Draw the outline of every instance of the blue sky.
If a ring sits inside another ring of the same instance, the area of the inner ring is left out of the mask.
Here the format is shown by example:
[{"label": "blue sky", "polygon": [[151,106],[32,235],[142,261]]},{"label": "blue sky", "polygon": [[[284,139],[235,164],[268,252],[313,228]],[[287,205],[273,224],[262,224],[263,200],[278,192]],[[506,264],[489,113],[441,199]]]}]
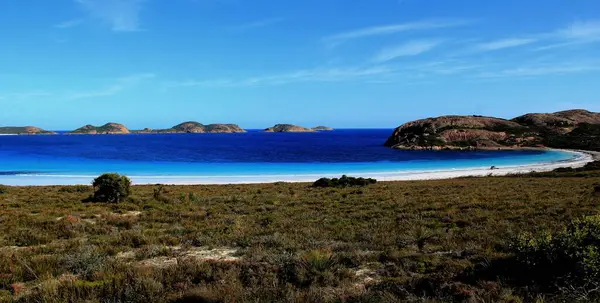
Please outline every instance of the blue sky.
[{"label": "blue sky", "polygon": [[463,0],[169,0],[0,0],[0,125],[35,125],[50,129],[71,129],[90,123],[121,122],[132,128],[165,127],[190,119],[204,123],[237,123],[246,128],[262,128],[278,123],[292,123],[310,126],[324,124],[336,127],[393,127],[413,119],[446,114],[482,114],[509,118],[527,112],[548,112],[572,108],[600,111],[600,0],[511,0],[497,1]]}]

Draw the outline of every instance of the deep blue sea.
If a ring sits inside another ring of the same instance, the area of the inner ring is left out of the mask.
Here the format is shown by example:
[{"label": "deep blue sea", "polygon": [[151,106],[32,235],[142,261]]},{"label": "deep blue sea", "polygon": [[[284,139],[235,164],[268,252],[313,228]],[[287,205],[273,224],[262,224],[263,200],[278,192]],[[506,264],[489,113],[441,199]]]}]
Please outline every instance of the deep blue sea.
[{"label": "deep blue sea", "polygon": [[351,129],[314,133],[267,133],[256,131],[240,134],[175,134],[153,135],[67,135],[45,136],[0,136],[0,184],[61,184],[60,178],[91,177],[104,172],[116,172],[132,176],[141,176],[157,178],[200,177],[207,179],[214,177],[218,178],[247,176],[253,178],[298,175],[333,175],[465,168],[520,165],[568,160],[573,154],[554,151],[485,151],[469,152],[447,151],[401,151],[388,148],[382,145],[393,130],[389,129]]}]

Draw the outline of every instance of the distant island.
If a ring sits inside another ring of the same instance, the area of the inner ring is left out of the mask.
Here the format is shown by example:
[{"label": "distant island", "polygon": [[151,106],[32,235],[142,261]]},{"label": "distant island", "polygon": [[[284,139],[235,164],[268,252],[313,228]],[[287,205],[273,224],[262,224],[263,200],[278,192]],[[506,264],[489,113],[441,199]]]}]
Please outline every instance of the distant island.
[{"label": "distant island", "polygon": [[242,133],[247,131],[235,124],[214,124],[206,125],[196,122],[185,122],[168,129],[154,129],[146,128],[142,130],[130,130],[122,124],[114,123],[108,123],[102,126],[86,125],[69,133],[71,134],[171,134],[194,133]]},{"label": "distant island", "polygon": [[404,124],[397,128],[385,143],[385,145],[396,149],[413,150],[492,150],[547,147],[596,150],[600,149],[600,114],[584,110],[570,110],[553,113],[538,113],[528,114],[509,120],[499,118],[479,116],[444,116],[413,121]]},{"label": "distant island", "polygon": [[308,128],[300,126],[289,124],[278,124],[276,125],[268,128],[263,131],[268,132],[274,132],[278,133],[283,132],[307,132],[328,131],[332,131],[333,129],[329,127],[325,126],[319,126],[312,128]]},{"label": "distant island", "polygon": [[140,131],[134,131],[134,133],[164,134],[173,133],[245,133],[246,131],[239,126],[235,124],[213,124],[205,125],[198,122],[191,121],[179,124],[168,129],[161,129],[153,130],[148,128]]},{"label": "distant island", "polygon": [[129,129],[122,124],[114,123],[107,123],[106,125],[100,126],[87,125],[70,132],[70,134],[127,134],[131,133]]},{"label": "distant island", "polygon": [[23,127],[0,127],[0,135],[31,135],[46,134],[48,135],[53,134],[57,134],[54,132],[45,130],[37,127],[31,126],[27,126]]}]

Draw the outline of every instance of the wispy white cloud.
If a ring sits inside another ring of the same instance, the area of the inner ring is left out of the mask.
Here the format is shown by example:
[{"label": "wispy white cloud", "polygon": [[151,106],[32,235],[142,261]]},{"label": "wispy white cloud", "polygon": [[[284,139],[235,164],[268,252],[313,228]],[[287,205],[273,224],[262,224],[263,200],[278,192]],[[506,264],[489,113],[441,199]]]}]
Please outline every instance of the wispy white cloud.
[{"label": "wispy white cloud", "polygon": [[0,100],[17,101],[17,102],[22,101],[24,101],[33,99],[37,99],[46,97],[50,97],[54,95],[53,93],[41,91],[32,91],[28,92],[20,92],[12,93],[0,94]]},{"label": "wispy white cloud", "polygon": [[511,48],[522,46],[534,43],[539,40],[532,38],[506,38],[508,39],[503,39],[482,43],[475,45],[474,49],[477,51],[493,51],[502,49]]},{"label": "wispy white cloud", "polygon": [[588,62],[582,61],[576,62],[562,62],[549,65],[544,65],[524,66],[505,69],[497,71],[490,71],[481,73],[475,76],[477,77],[482,78],[492,78],[515,77],[534,77],[543,76],[560,75],[600,71],[600,61],[590,61]]},{"label": "wispy white cloud", "polygon": [[342,43],[349,40],[374,36],[388,35],[403,32],[444,28],[461,26],[473,23],[473,21],[467,20],[425,20],[427,21],[422,21],[407,23],[386,25],[369,27],[341,33],[329,36],[323,38],[323,41],[330,44],[335,45]]},{"label": "wispy white cloud", "polygon": [[333,82],[361,80],[373,77],[384,75],[392,72],[391,68],[384,66],[374,66],[370,67],[334,68],[302,70],[279,74],[241,78],[234,78],[210,80],[190,80],[166,83],[165,89],[169,89],[187,87],[241,87],[260,86],[281,85],[293,83],[310,82]]},{"label": "wispy white cloud", "polygon": [[563,47],[600,42],[600,20],[588,20],[586,21],[580,21],[574,22],[563,28],[551,33],[543,34],[543,37],[552,42],[550,44],[537,48],[537,50],[548,50]]},{"label": "wispy white cloud", "polygon": [[146,80],[151,79],[156,77],[156,75],[151,73],[145,73],[143,74],[137,74],[119,78],[115,79],[114,83],[110,85],[105,88],[94,90],[82,91],[67,93],[64,98],[69,100],[73,100],[91,98],[111,96],[115,95],[123,91],[141,83]]},{"label": "wispy white cloud", "polygon": [[259,20],[243,24],[233,27],[234,30],[243,31],[245,31],[260,28],[271,26],[285,21],[285,18],[269,18],[267,19]]},{"label": "wispy white cloud", "polygon": [[583,40],[596,40],[600,39],[600,21],[596,20],[592,20],[590,21],[580,21],[574,22],[565,28],[561,29],[557,32],[557,35],[566,39]]},{"label": "wispy white cloud", "polygon": [[89,13],[91,17],[97,19],[110,26],[113,31],[125,32],[140,31],[140,20],[139,15],[146,0],[74,0],[80,5]]},{"label": "wispy white cloud", "polygon": [[55,28],[64,29],[75,27],[81,25],[84,21],[84,19],[73,19],[71,20],[65,21],[54,25]]},{"label": "wispy white cloud", "polygon": [[421,54],[429,51],[433,49],[442,43],[442,40],[413,40],[400,45],[383,49],[373,58],[373,61],[378,62],[383,62],[406,56],[413,56]]}]

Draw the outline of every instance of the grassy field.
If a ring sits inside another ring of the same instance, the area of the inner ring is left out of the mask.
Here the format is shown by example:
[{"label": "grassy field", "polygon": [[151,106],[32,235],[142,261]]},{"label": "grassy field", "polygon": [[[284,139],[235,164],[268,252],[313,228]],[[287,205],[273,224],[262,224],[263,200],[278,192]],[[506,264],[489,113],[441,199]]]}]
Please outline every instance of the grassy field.
[{"label": "grassy field", "polygon": [[533,284],[519,283],[497,265],[511,258],[510,241],[523,232],[537,233],[561,230],[568,221],[599,213],[600,198],[594,187],[600,182],[598,173],[554,174],[545,176],[469,178],[442,181],[390,182],[351,188],[313,188],[308,184],[277,184],[209,186],[136,186],[127,202],[112,204],[81,202],[92,194],[92,187],[0,187],[0,302],[369,302],[392,302],[405,301],[428,302],[466,301],[471,302],[551,302],[572,299],[590,299],[593,293],[582,294],[577,290],[540,288]]}]

